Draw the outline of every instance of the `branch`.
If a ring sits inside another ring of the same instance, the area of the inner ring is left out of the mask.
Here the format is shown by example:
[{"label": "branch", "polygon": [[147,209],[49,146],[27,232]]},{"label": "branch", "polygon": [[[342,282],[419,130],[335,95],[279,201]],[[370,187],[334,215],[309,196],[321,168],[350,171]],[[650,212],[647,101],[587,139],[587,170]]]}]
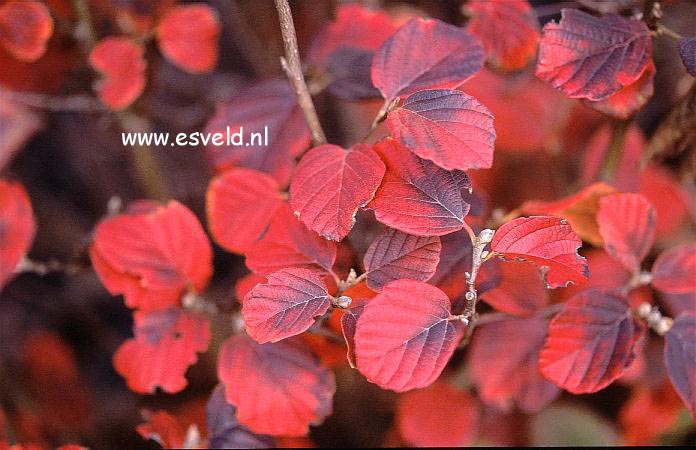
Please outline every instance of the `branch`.
[{"label": "branch", "polygon": [[471,239],[473,248],[472,253],[472,268],[470,273],[466,273],[466,281],[468,289],[465,295],[466,305],[463,313],[456,316],[452,316],[452,319],[459,320],[472,329],[477,318],[476,311],[476,305],[478,298],[475,282],[481,265],[486,259],[489,253],[483,249],[491,242],[495,232],[489,229],[483,229],[477,237],[468,225],[466,228]]},{"label": "branch", "polygon": [[327,140],[321,125],[313,102],[304,78],[300,60],[295,28],[290,8],[287,0],[274,0],[279,17],[285,50],[285,57],[281,57],[281,63],[283,68],[292,84],[298,99],[298,102],[302,110],[312,135],[312,141],[315,146],[325,144]]},{"label": "branch", "polygon": [[695,81],[687,94],[679,100],[672,110],[659,126],[650,140],[645,156],[646,161],[653,160],[678,159],[686,163],[691,156],[692,164],[696,165],[696,83]]},{"label": "branch", "polygon": [[4,99],[27,106],[53,112],[103,112],[107,110],[102,104],[92,97],[84,95],[68,96],[63,97],[59,96],[53,96],[28,92],[21,92],[8,90],[0,87],[0,99]]}]

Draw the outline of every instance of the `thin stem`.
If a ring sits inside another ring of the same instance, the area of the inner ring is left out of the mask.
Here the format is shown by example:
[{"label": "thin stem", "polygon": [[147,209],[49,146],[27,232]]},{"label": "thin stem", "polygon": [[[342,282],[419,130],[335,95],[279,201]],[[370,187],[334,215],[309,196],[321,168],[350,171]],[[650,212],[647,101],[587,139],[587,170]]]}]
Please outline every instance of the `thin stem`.
[{"label": "thin stem", "polygon": [[397,99],[386,99],[382,106],[378,112],[366,134],[361,140],[361,142],[365,142],[370,136],[377,128],[382,121],[384,121],[390,110],[392,110],[398,101],[398,97]]},{"label": "thin stem", "polygon": [[[155,200],[164,201],[169,198],[167,184],[162,174],[157,157],[152,148],[148,145],[135,144],[131,149],[131,156],[134,169],[142,187],[148,197]],[[149,121],[130,111],[125,111],[117,114],[118,119],[121,127],[124,131],[132,133],[136,132],[143,133],[149,132],[150,126]]]},{"label": "thin stem", "polygon": [[88,2],[85,0],[72,0],[72,5],[78,19],[78,25],[75,31],[75,36],[77,40],[81,42],[85,53],[89,54],[97,41],[96,31],[94,29]]},{"label": "thin stem", "polygon": [[615,121],[613,127],[612,139],[603,164],[601,172],[601,178],[606,181],[611,181],[614,179],[622,157],[625,138],[629,123],[629,121]]},{"label": "thin stem", "polygon": [[471,327],[477,319],[476,310],[476,305],[478,296],[475,284],[478,272],[484,261],[488,259],[488,252],[484,249],[491,241],[494,235],[494,231],[490,229],[483,229],[477,237],[469,226],[467,229],[472,242],[472,265],[471,272],[466,274],[466,283],[468,288],[465,297],[466,302],[464,313],[451,318],[458,320]]},{"label": "thin stem", "polygon": [[275,0],[275,5],[279,16],[285,51],[285,57],[281,59],[281,64],[293,86],[298,99],[298,102],[302,110],[312,135],[312,141],[315,146],[325,144],[327,140],[321,125],[313,102],[304,78],[299,53],[295,28],[290,8],[287,0]]},{"label": "thin stem", "polygon": [[663,35],[667,36],[676,40],[680,40],[684,38],[682,35],[664,25],[664,24],[661,23],[657,25],[657,30],[656,30],[658,35]]},{"label": "thin stem", "polygon": [[14,272],[21,273],[32,273],[40,276],[44,276],[50,273],[62,272],[68,275],[75,275],[84,269],[80,266],[75,264],[65,263],[52,259],[46,262],[33,261],[25,257],[20,262]]},{"label": "thin stem", "polygon": [[0,99],[4,99],[27,106],[44,110],[58,112],[102,112],[106,111],[103,105],[95,99],[89,96],[80,95],[63,97],[57,96],[52,96],[28,92],[18,92],[0,88]]},{"label": "thin stem", "polygon": [[[480,316],[468,326],[465,336],[458,346],[461,348],[466,346],[470,340],[475,328],[482,325],[496,322],[518,318],[518,317],[506,313],[498,312],[493,313],[488,313]],[[534,316],[546,319],[558,313],[563,308],[564,304],[562,303],[558,303],[549,306],[536,312]]]}]

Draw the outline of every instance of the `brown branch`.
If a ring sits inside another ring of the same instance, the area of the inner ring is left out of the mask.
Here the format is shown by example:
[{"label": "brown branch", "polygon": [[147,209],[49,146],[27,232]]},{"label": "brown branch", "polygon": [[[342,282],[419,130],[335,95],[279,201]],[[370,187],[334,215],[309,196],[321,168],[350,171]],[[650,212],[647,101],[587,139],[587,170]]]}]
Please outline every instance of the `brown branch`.
[{"label": "brown branch", "polygon": [[306,83],[304,77],[300,60],[295,28],[290,8],[287,0],[274,0],[279,17],[285,50],[285,57],[280,59],[282,66],[292,84],[298,99],[298,102],[302,110],[312,135],[312,141],[315,146],[325,144],[327,140],[321,125],[313,102]]},{"label": "brown branch", "polygon": [[657,129],[650,140],[645,156],[645,161],[656,160],[678,160],[688,165],[690,160],[691,167],[686,166],[687,172],[696,173],[696,81],[691,88],[685,96],[681,98]]}]

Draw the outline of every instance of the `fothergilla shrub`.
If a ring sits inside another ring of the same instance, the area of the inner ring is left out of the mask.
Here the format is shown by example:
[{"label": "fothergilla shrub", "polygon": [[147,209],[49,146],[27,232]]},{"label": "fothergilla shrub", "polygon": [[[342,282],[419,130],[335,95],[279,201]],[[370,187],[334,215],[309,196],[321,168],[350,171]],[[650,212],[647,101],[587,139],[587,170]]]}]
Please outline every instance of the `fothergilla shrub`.
[{"label": "fothergilla shrub", "polygon": [[[245,53],[258,76],[223,96],[203,116],[201,138],[232,129],[267,137],[241,145],[204,141],[197,154],[211,169],[198,195],[165,189],[177,184],[161,173],[150,144],[135,146],[132,156],[146,195],[122,207],[115,200],[85,238],[83,267],[38,262],[26,256],[46,223],[45,204],[37,222],[25,187],[8,176],[0,180],[0,288],[21,282],[22,273],[96,274],[103,288],[132,311],[132,336],[114,344],[113,369],[147,405],[136,433],[167,448],[310,446],[316,444],[445,446],[693,443],[696,408],[696,250],[694,186],[695,127],[694,38],[668,28],[670,10],[657,2],[578,2],[578,8],[559,8],[557,2],[468,0],[454,18],[412,6],[340,4],[331,18],[308,34],[286,0],[255,7],[273,20],[281,62],[257,54],[266,48],[238,7],[201,3],[147,2],[147,13],[129,3],[113,10],[77,0],[74,8],[48,1],[0,1],[0,50],[25,65],[48,58],[57,39],[74,40],[93,92],[72,100],[70,111],[99,114],[128,131],[157,129],[162,71],[206,84],[231,69],[228,52]],[[25,95],[9,96],[11,106],[0,105],[0,140],[13,147],[0,149],[0,169],[37,129],[24,117]],[[0,400],[0,446],[31,441],[15,430],[22,416]],[[670,105],[653,94],[658,79],[679,76],[680,89]],[[30,97],[47,110],[59,109],[60,93]],[[668,43],[682,66],[659,64]],[[647,127],[648,104],[662,111]],[[68,22],[77,24],[71,36],[61,37]]]}]

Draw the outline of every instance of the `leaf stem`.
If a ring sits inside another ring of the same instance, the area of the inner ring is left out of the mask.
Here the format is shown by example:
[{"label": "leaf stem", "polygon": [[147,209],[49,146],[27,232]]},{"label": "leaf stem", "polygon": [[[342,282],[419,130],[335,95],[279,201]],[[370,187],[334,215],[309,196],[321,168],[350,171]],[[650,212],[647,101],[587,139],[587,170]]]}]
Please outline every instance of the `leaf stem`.
[{"label": "leaf stem", "polygon": [[622,157],[626,133],[630,122],[623,120],[623,121],[614,121],[612,132],[612,138],[603,163],[601,171],[601,178],[605,181],[610,182],[614,179]]},{"label": "leaf stem", "polygon": [[285,57],[281,57],[281,64],[295,90],[299,103],[311,132],[313,144],[316,146],[325,144],[327,140],[321,125],[312,99],[305,81],[301,65],[295,28],[288,0],[275,0],[275,5],[278,12],[285,51]]}]

